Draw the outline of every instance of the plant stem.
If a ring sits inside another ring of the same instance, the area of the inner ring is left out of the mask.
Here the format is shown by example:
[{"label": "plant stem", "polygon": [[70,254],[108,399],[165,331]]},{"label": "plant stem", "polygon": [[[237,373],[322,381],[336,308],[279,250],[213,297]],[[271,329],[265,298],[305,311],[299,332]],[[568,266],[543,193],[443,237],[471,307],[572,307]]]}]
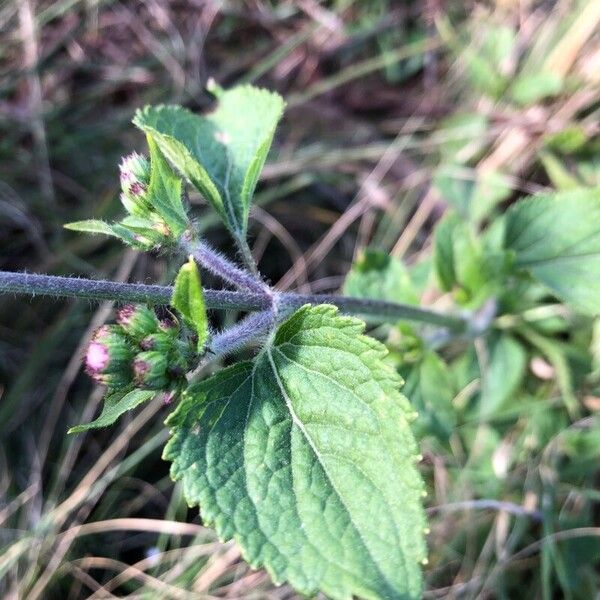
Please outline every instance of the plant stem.
[{"label": "plant stem", "polygon": [[272,309],[251,313],[234,325],[214,335],[209,343],[208,350],[194,370],[188,375],[188,379],[191,383],[196,380],[208,364],[225,357],[267,336],[275,324],[275,314]]},{"label": "plant stem", "polygon": [[[120,283],[106,281],[0,271],[0,293],[23,293],[31,295],[42,295],[85,298],[97,300],[114,300],[118,302],[137,302],[153,304],[169,304],[173,290],[171,286]],[[316,294],[275,293],[275,299],[280,313],[289,313],[306,304],[331,304],[337,306],[344,313],[375,317],[384,321],[410,320],[445,327],[457,332],[467,331],[470,319],[466,316],[446,314],[414,306],[382,301],[325,294]],[[272,308],[272,300],[266,289],[259,293],[216,290],[204,290],[206,306],[212,309],[234,309],[248,311],[262,311]]]},{"label": "plant stem", "polygon": [[260,294],[265,292],[266,286],[256,277],[240,268],[202,241],[195,240],[193,241],[183,241],[181,245],[186,254],[192,255],[199,265],[208,271],[230,284],[239,289],[245,289],[254,293]]},{"label": "plant stem", "polygon": [[385,321],[405,320],[421,322],[448,328],[456,332],[466,331],[470,320],[464,316],[446,314],[431,310],[414,306],[378,300],[342,296],[330,294],[317,294],[313,295],[307,294],[283,293],[277,296],[279,309],[282,312],[290,312],[299,308],[305,304],[331,304],[337,306],[343,313],[375,317]]},{"label": "plant stem", "polygon": [[[102,280],[94,280],[66,277],[0,271],[0,293],[22,293],[34,296],[38,295],[62,297],[75,297],[96,300],[112,300],[122,303],[128,302],[154,304],[166,304],[170,302],[173,290],[171,286],[119,283]],[[270,308],[271,301],[262,294],[221,290],[204,290],[205,303],[208,309],[232,309],[254,311]]]},{"label": "plant stem", "polygon": [[245,237],[237,237],[236,240],[242,259],[244,263],[247,268],[257,280],[261,280],[257,265],[252,254],[252,252]]}]

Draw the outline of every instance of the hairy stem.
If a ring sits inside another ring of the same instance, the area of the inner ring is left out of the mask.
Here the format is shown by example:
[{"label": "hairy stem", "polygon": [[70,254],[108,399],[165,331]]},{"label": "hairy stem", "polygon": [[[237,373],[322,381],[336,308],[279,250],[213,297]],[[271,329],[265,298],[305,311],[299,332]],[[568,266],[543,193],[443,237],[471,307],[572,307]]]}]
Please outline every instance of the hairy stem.
[{"label": "hairy stem", "polygon": [[282,293],[277,296],[280,313],[290,312],[306,304],[331,304],[337,306],[343,313],[375,317],[385,321],[406,320],[426,323],[448,328],[456,332],[466,331],[469,322],[468,318],[462,316],[446,314],[435,311],[414,306],[384,301],[327,294],[306,294]]},{"label": "hairy stem", "polygon": [[274,325],[275,321],[274,311],[268,310],[253,313],[247,316],[236,324],[215,335],[210,342],[209,349],[213,357],[224,357],[249,344],[263,336],[267,335]]},{"label": "hairy stem", "polygon": [[255,278],[260,281],[260,276],[256,262],[253,257],[252,252],[245,237],[237,237],[236,240],[242,259],[245,265]]},{"label": "hairy stem", "polygon": [[275,312],[270,309],[250,314],[234,325],[213,336],[209,344],[207,352],[198,365],[188,377],[189,381],[194,381],[205,367],[210,363],[216,360],[227,356],[267,336],[275,324]]},{"label": "hairy stem", "polygon": [[230,284],[239,289],[244,289],[257,294],[264,294],[267,288],[265,284],[252,274],[240,268],[202,241],[196,240],[192,241],[183,241],[181,245],[186,254],[193,256],[200,266]]},{"label": "hairy stem", "polygon": [[[0,271],[0,293],[23,293],[31,295],[42,295],[85,298],[97,300],[114,300],[118,302],[137,302],[153,304],[169,304],[173,289],[169,286],[118,283],[106,281]],[[413,306],[382,301],[325,294],[315,294],[275,293],[275,300],[280,313],[287,314],[306,304],[334,304],[344,313],[375,317],[384,321],[408,320],[446,327],[458,333],[468,330],[469,318],[461,315],[451,315]],[[206,306],[212,309],[234,309],[248,311],[263,311],[272,308],[272,300],[264,288],[259,293],[212,290],[204,290]]]},{"label": "hairy stem", "polygon": [[[93,280],[77,278],[0,271],[0,293],[22,293],[34,296],[38,295],[62,297],[75,297],[96,300],[113,300],[120,303],[131,302],[154,304],[166,304],[170,302],[173,290],[172,286],[120,283],[102,280]],[[208,309],[232,309],[254,311],[270,308],[271,301],[262,293],[235,292],[226,290],[204,290],[205,303]]]}]

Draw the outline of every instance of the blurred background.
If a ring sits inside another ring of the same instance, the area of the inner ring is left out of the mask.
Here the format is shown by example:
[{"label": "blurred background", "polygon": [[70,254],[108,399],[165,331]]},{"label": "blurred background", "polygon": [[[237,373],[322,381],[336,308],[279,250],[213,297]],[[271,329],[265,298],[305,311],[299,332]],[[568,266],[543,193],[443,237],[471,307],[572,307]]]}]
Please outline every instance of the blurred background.
[{"label": "blurred background", "polygon": [[[282,289],[321,292],[338,291],[351,264],[368,247],[376,247],[412,266],[430,256],[432,228],[448,208],[471,203],[483,220],[521,196],[549,189],[599,185],[598,124],[600,69],[600,3],[596,0],[499,0],[486,2],[374,0],[230,0],[2,0],[0,10],[0,268],[128,281],[169,283],[178,265],[162,257],[126,251],[118,242],[63,230],[63,223],[88,218],[111,219],[120,213],[118,167],[121,155],[145,149],[143,137],[130,123],[135,109],[149,103],[179,103],[199,112],[211,104],[205,85],[210,76],[225,87],[246,81],[279,91],[289,104],[260,183],[251,220],[251,245],[264,275]],[[103,395],[81,372],[81,356],[94,329],[113,317],[111,305],[83,301],[1,296],[0,305],[0,597],[26,600],[96,598],[296,598],[288,587],[274,588],[265,572],[249,570],[232,543],[222,544],[199,521],[197,509],[188,509],[160,456],[167,434],[162,423],[168,408],[154,402],[108,430],[67,437],[68,426],[92,419]],[[431,535],[426,598],[598,598],[600,548],[599,473],[600,429],[585,437],[577,436],[563,410],[517,411],[482,430],[463,422],[445,444],[424,443],[423,472],[430,488]],[[532,518],[495,510],[444,510],[472,498],[506,500],[533,509],[548,501],[557,513],[558,535]],[[189,197],[205,234],[214,245],[233,255],[226,233],[198,196]],[[528,368],[553,393],[554,367],[532,355]],[[462,373],[465,383],[448,383],[447,391],[459,405],[478,381]],[[441,308],[445,301],[425,288],[420,301]],[[600,398],[588,397],[588,411],[600,411]],[[586,538],[568,532],[589,528]]]}]

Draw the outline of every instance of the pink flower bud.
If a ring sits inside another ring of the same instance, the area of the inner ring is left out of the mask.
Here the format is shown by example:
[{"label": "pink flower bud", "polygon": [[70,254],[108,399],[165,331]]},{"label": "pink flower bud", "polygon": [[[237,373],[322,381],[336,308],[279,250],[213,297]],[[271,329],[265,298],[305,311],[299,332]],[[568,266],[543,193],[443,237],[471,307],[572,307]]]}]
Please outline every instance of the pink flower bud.
[{"label": "pink flower bud", "polygon": [[99,383],[113,387],[127,385],[131,380],[131,361],[133,357],[133,352],[120,326],[101,326],[95,333],[87,349],[85,360],[85,372],[93,379]]},{"label": "pink flower bud", "polygon": [[151,210],[146,197],[148,187],[150,180],[150,164],[146,158],[134,152],[123,159],[120,166],[120,176],[122,192],[121,199],[123,205],[129,214],[142,217],[146,217],[150,214]]},{"label": "pink flower bud", "polygon": [[138,343],[146,337],[154,333],[158,330],[159,324],[158,320],[153,310],[145,306],[137,305],[125,305],[117,312],[117,323],[122,326],[128,336]]},{"label": "pink flower bud", "polygon": [[100,376],[103,370],[108,366],[109,360],[109,355],[108,348],[100,342],[92,341],[89,345],[86,355],[85,364],[85,371],[89,376],[98,381],[101,379]]}]

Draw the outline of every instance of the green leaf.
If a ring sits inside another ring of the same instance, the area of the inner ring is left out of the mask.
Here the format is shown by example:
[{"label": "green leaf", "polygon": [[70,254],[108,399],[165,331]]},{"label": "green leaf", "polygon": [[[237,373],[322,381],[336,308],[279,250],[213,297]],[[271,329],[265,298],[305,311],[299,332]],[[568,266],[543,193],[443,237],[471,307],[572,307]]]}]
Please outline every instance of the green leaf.
[{"label": "green leaf", "polygon": [[276,126],[283,113],[284,103],[280,95],[245,84],[220,93],[216,109],[203,117],[178,106],[147,107],[136,113],[134,124],[151,136],[166,157],[203,195],[213,206],[232,232],[237,235],[245,235],[249,210],[253,193],[272,141]]},{"label": "green leaf", "polygon": [[582,150],[588,142],[588,136],[584,127],[579,124],[572,124],[557,132],[544,134],[543,141],[544,145],[548,148],[566,154],[571,154]]},{"label": "green leaf", "polygon": [[265,566],[276,584],[288,580],[299,592],[309,595],[321,590],[331,598],[403,599],[420,598],[422,586],[420,566],[425,556],[424,530],[425,522],[421,501],[424,486],[415,465],[417,448],[409,424],[416,417],[407,400],[397,391],[402,380],[383,360],[387,350],[378,342],[363,335],[364,325],[360,320],[338,315],[335,306],[304,306],[279,328],[274,339],[253,362],[241,362],[190,388],[168,422],[172,435],[163,455],[172,462],[171,477],[182,482],[189,505],[199,504],[203,522],[214,525],[221,539],[236,538],[247,561],[255,568]]},{"label": "green leaf", "polygon": [[570,173],[563,161],[562,161],[553,154],[549,152],[539,152],[539,158],[546,171],[547,175],[554,187],[561,191],[575,189],[581,187],[581,182]]},{"label": "green leaf", "polygon": [[148,188],[148,201],[152,207],[164,220],[171,230],[172,236],[176,239],[182,234],[189,224],[188,219],[182,201],[182,180],[175,175],[160,150],[152,136],[148,134],[147,139],[151,162],[150,182]]},{"label": "green leaf", "polygon": [[530,271],[533,276],[553,291],[556,296],[585,314],[596,315],[600,313],[600,188],[567,191],[554,194],[536,196],[521,201],[512,206],[506,215],[505,246],[515,252],[515,263],[517,267]]},{"label": "green leaf", "polygon": [[439,124],[440,138],[440,151],[444,160],[442,162],[450,161],[456,163],[464,164],[482,149],[489,123],[487,118],[483,115],[478,113],[459,113],[445,119]]},{"label": "green leaf", "polygon": [[122,414],[133,409],[142,403],[147,401],[157,393],[151,390],[146,390],[134,389],[130,391],[126,390],[119,390],[106,397],[102,411],[99,417],[95,420],[89,423],[75,426],[69,429],[68,433],[78,433],[92,429],[106,427],[112,425]]},{"label": "green leaf", "polygon": [[514,81],[511,88],[510,93],[514,101],[521,105],[526,106],[540,101],[548,97],[555,96],[563,90],[564,80],[558,73],[541,72],[536,73],[519,75]]},{"label": "green leaf", "polygon": [[505,176],[497,172],[489,172],[485,173],[478,173],[478,177],[470,199],[470,211],[471,217],[475,223],[479,223],[491,214],[493,210],[500,203],[507,199],[512,194],[512,189]]},{"label": "green leaf", "polygon": [[510,195],[511,189],[504,176],[495,172],[479,173],[452,165],[443,165],[434,173],[433,182],[442,197],[462,216],[478,223],[487,217],[497,205]]},{"label": "green leaf", "polygon": [[401,374],[405,375],[406,381],[404,391],[419,414],[414,426],[415,433],[418,439],[426,435],[434,435],[443,441],[448,440],[456,424],[456,415],[452,402],[456,394],[455,386],[452,374],[448,366],[435,352],[427,351],[419,362],[409,369],[401,370]]},{"label": "green leaf", "polygon": [[480,408],[480,418],[487,419],[493,417],[503,405],[515,395],[524,378],[527,361],[527,354],[522,345],[511,336],[507,334],[493,334],[486,342],[487,355],[485,364],[480,365],[482,372],[482,376]]},{"label": "green leaf", "polygon": [[408,271],[401,261],[379,250],[366,250],[363,254],[355,263],[346,278],[344,285],[344,294],[355,297],[376,299],[408,304],[417,304],[419,299],[415,291]]},{"label": "green leaf", "polygon": [[557,383],[561,392],[563,402],[571,416],[577,416],[579,412],[580,408],[573,383],[573,377],[574,371],[569,364],[566,351],[568,346],[559,342],[558,340],[539,334],[533,328],[525,326],[519,326],[519,333],[523,337],[541,352],[547,360],[551,363],[555,370]]},{"label": "green leaf", "polygon": [[125,228],[116,224],[110,224],[100,220],[90,219],[91,220],[86,220],[68,223],[63,226],[69,230],[97,234],[101,234],[115,237],[129,245],[135,245],[135,239],[133,234]]},{"label": "green leaf", "polygon": [[482,36],[483,42],[480,52],[485,57],[495,66],[498,71],[502,71],[503,63],[509,60],[514,52],[517,44],[517,35],[514,28],[506,25],[499,25],[486,23],[485,29],[485,35]]},{"label": "green leaf", "polygon": [[206,342],[208,338],[208,321],[201,282],[200,275],[195,260],[191,256],[189,261],[181,267],[175,281],[171,304],[183,317],[188,324],[193,328],[196,333],[198,338],[197,347],[199,352],[203,351]]},{"label": "green leaf", "polygon": [[466,307],[475,308],[480,306],[489,298],[503,292],[512,257],[503,247],[495,247],[493,237],[475,235],[473,225],[461,219],[454,213],[448,213],[439,223],[435,231],[433,259],[439,285],[443,291],[453,291],[455,300]]},{"label": "green leaf", "polygon": [[64,224],[64,228],[75,231],[86,232],[96,234],[101,234],[118,237],[113,230],[112,225],[100,220],[91,219],[87,220],[79,221]]},{"label": "green leaf", "polygon": [[460,223],[459,217],[455,213],[450,212],[437,224],[434,236],[434,245],[433,260],[434,268],[440,288],[444,291],[450,291],[454,286],[456,282],[456,274],[454,260],[454,231]]},{"label": "green leaf", "polygon": [[474,88],[494,98],[499,98],[502,94],[507,84],[507,79],[502,74],[498,72],[496,65],[491,64],[487,58],[481,56],[474,48],[466,48],[463,53],[461,58],[465,62],[469,79]]}]

